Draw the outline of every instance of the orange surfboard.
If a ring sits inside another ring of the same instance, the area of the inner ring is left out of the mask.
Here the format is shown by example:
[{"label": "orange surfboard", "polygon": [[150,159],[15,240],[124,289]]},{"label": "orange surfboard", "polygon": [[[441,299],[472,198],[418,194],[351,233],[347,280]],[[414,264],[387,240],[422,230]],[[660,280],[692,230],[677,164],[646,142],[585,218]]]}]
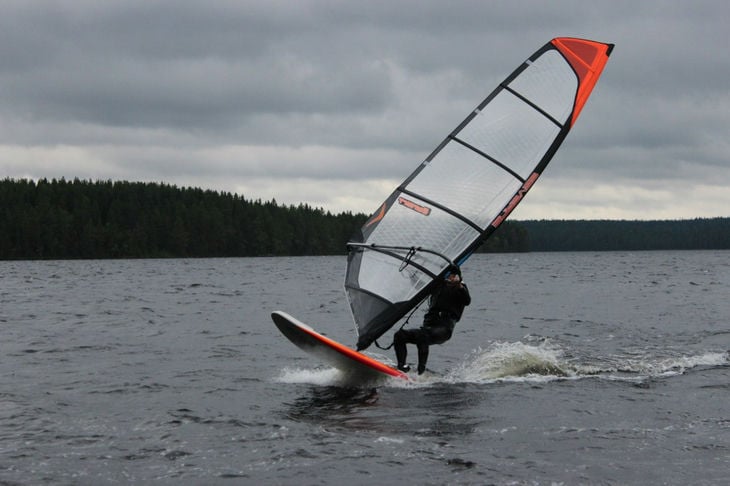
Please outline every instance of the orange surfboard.
[{"label": "orange surfboard", "polygon": [[350,375],[365,379],[374,379],[389,376],[401,379],[409,380],[408,375],[375,359],[365,355],[316,332],[312,328],[284,312],[276,311],[270,315],[278,328],[291,342],[304,351],[320,359],[330,365]]}]

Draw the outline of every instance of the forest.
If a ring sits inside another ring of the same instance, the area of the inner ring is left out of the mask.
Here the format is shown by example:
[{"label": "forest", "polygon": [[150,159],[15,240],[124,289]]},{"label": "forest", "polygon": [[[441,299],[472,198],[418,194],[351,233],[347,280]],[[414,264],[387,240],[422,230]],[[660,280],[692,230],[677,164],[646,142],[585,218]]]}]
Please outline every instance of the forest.
[{"label": "forest", "polygon": [[524,227],[529,237],[528,247],[530,251],[630,251],[653,250],[693,250],[730,249],[730,218],[701,218],[688,220],[636,221],[578,220],[521,221],[519,224]]},{"label": "forest", "polygon": [[247,200],[237,195],[193,188],[182,188],[160,183],[65,180],[5,180],[0,183],[0,259],[144,258],[155,257],[209,257],[277,255],[318,255],[344,253],[344,245],[351,233],[365,221],[366,216],[347,213],[334,215],[306,205],[283,207],[273,201]]},{"label": "forest", "polygon": [[[156,183],[51,179],[6,179],[0,181],[0,259],[53,259],[290,256],[345,254],[347,240],[366,220],[369,215],[346,212],[335,214],[304,204],[285,206],[274,201],[250,200],[235,194]],[[730,248],[730,217],[681,221],[517,221],[504,223],[479,250],[486,252],[687,249],[709,249]]]}]

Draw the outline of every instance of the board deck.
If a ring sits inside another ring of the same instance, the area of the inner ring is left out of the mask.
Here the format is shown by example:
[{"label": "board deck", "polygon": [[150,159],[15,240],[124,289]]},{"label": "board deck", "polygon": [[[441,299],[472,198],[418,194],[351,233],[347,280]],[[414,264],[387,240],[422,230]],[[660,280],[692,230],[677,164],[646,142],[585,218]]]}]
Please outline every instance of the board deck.
[{"label": "board deck", "polygon": [[284,312],[274,311],[271,316],[278,329],[291,341],[302,350],[315,356],[330,365],[346,373],[369,379],[382,377],[386,375],[402,379],[409,380],[408,375],[377,360],[356,351],[346,346],[316,332],[312,328]]}]

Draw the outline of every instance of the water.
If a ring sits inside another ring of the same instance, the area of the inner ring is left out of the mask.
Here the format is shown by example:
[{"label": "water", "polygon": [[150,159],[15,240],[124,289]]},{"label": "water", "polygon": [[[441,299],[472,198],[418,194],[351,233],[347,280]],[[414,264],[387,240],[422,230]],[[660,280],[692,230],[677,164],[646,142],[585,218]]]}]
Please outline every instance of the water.
[{"label": "water", "polygon": [[[730,251],[709,252],[545,253],[474,256],[463,269],[474,299],[449,343],[432,348],[429,366],[436,372],[413,383],[394,381],[359,387],[300,351],[277,332],[268,313],[283,309],[334,339],[352,345],[356,339],[341,286],[345,264],[343,257],[173,260],[0,262],[0,484],[343,484],[542,484],[726,484],[730,463]],[[375,355],[390,361],[393,353],[374,350]]]}]

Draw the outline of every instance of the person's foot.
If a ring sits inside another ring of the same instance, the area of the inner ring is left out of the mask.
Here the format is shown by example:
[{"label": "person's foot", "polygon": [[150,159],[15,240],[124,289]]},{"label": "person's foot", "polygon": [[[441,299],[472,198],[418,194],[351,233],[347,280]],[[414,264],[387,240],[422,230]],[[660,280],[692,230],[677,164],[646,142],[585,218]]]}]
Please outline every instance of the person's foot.
[{"label": "person's foot", "polygon": [[400,363],[397,367],[397,369],[401,371],[406,373],[410,371],[411,369],[412,368],[408,365],[400,365]]},{"label": "person's foot", "polygon": [[419,363],[417,370],[418,375],[420,375],[424,373],[426,369],[425,366],[426,365],[420,365]]}]

